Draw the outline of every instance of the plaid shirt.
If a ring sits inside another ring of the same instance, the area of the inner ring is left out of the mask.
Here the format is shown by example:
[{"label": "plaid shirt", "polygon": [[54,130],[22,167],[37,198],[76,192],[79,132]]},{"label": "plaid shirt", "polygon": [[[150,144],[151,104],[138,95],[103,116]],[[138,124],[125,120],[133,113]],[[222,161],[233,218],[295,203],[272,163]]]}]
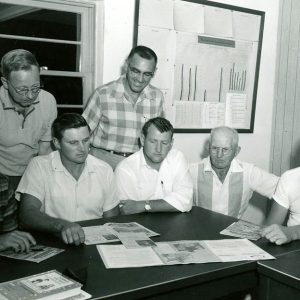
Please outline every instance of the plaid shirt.
[{"label": "plaid shirt", "polygon": [[138,140],[140,136],[142,127],[148,119],[159,116],[163,116],[163,95],[160,90],[150,85],[146,86],[142,92],[134,105],[126,98],[124,84],[125,74],[117,80],[109,83],[96,89],[89,100],[83,115],[90,127],[92,132],[92,145],[97,148],[101,148],[109,150],[113,150],[119,152],[135,152],[139,150]]},{"label": "plaid shirt", "polygon": [[7,176],[4,175],[0,173],[0,233],[7,232],[11,231],[17,228],[17,204],[15,199],[13,190],[11,189],[9,185]]}]

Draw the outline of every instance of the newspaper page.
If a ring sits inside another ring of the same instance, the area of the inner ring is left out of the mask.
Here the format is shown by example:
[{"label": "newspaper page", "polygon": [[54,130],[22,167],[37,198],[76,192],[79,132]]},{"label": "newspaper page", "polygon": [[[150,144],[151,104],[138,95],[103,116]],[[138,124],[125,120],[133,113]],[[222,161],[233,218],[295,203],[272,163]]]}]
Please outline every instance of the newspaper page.
[{"label": "newspaper page", "polygon": [[250,241],[246,239],[223,239],[221,240],[213,240],[205,241],[205,243],[210,250],[217,256],[221,259],[222,262],[238,261],[251,260],[259,260],[276,259],[274,257]]},{"label": "newspaper page", "polygon": [[0,256],[3,256],[16,259],[29,261],[33,262],[38,263],[47,259],[64,251],[64,249],[57,248],[45,246],[43,245],[35,245],[30,248],[29,252],[15,252],[14,250],[10,249],[5,250],[0,252]]},{"label": "newspaper page", "polygon": [[249,260],[258,260],[273,259],[275,258],[248,240],[246,239],[225,239],[223,240],[210,240],[202,241],[194,240],[188,241],[184,240],[182,241],[160,242],[156,243],[156,247],[127,248],[123,245],[98,245],[97,248],[106,268],[119,268],[140,267],[160,265],[169,265],[182,264],[199,263],[222,262],[227,262]]},{"label": "newspaper page", "polygon": [[155,247],[156,245],[156,243],[151,240],[145,233],[120,233],[118,236],[122,244],[127,248],[132,248],[151,247]]},{"label": "newspaper page", "polygon": [[85,235],[85,244],[88,245],[97,244],[101,244],[115,242],[119,241],[118,235],[121,234],[124,236],[127,232],[128,234],[137,233],[143,233],[150,237],[154,236],[158,236],[159,234],[135,222],[131,222],[127,223],[107,223],[103,225],[84,227],[83,228]]},{"label": "newspaper page", "polygon": [[239,221],[233,223],[226,228],[220,232],[220,234],[237,237],[244,238],[251,240],[257,240],[261,238],[261,230],[262,230],[264,226],[251,223],[243,220],[239,220]]}]

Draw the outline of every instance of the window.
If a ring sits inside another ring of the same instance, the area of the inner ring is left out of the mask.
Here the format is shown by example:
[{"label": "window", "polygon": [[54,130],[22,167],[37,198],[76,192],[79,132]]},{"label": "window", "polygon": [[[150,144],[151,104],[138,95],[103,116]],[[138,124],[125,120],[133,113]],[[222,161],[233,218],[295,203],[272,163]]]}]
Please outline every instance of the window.
[{"label": "window", "polygon": [[44,89],[50,92],[55,96],[58,106],[59,113],[69,111],[81,113],[84,104],[93,90],[94,74],[94,13],[95,9],[94,4],[88,2],[47,0],[39,1],[27,0],[23,0],[21,6],[19,0],[0,0],[0,56],[13,49],[19,48],[23,48],[34,53],[41,67],[41,80],[44,86]]}]

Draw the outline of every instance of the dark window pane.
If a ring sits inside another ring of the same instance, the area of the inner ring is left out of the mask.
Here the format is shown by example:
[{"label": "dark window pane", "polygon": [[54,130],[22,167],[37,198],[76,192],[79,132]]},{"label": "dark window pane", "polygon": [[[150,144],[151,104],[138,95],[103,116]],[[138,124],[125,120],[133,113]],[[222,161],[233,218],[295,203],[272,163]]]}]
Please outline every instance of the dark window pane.
[{"label": "dark window pane", "polygon": [[0,4],[1,15],[3,21],[0,22],[0,33],[2,34],[19,35],[33,37],[56,39],[79,41],[81,40],[80,27],[77,27],[81,20],[80,14],[69,12],[41,9],[17,5]]},{"label": "dark window pane", "polygon": [[42,75],[41,77],[41,81],[44,85],[44,89],[48,91],[53,94],[56,99],[57,104],[76,105],[83,105],[83,87],[82,78],[76,77],[51,76]]},{"label": "dark window pane", "polygon": [[64,107],[58,107],[58,115],[60,115],[64,113],[75,113],[82,114],[83,110],[82,108],[65,107]]},{"label": "dark window pane", "polygon": [[34,53],[40,65],[48,68],[48,70],[72,71],[76,72],[80,71],[79,68],[79,54],[77,57],[77,53],[81,54],[80,53],[80,46],[74,45],[59,44],[55,43],[37,42],[22,40],[0,38],[0,58],[7,52],[14,49],[25,49]]}]

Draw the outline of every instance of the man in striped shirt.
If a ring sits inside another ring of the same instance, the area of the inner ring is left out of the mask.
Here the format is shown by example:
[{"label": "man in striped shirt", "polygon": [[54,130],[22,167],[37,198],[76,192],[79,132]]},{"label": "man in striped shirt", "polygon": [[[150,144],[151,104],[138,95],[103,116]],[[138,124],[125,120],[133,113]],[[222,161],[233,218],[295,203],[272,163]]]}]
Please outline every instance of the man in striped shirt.
[{"label": "man in striped shirt", "polygon": [[17,221],[17,206],[13,190],[9,183],[8,177],[0,173],[0,251],[7,249],[12,248],[16,251],[28,251],[31,245],[37,244],[34,239],[29,233],[16,230],[18,226]]},{"label": "man in striped shirt", "polygon": [[190,165],[190,172],[193,180],[194,190],[194,199],[193,204],[201,207],[227,215],[240,218],[246,210],[250,199],[254,191],[262,195],[271,199],[275,191],[278,181],[278,177],[259,168],[252,164],[237,160],[236,157],[240,151],[238,143],[238,134],[236,130],[229,127],[219,127],[212,129],[209,144],[209,156],[198,163]]},{"label": "man in striped shirt", "polygon": [[91,149],[90,153],[111,165],[114,170],[119,162],[133,153],[139,150],[139,139],[142,127],[147,120],[155,117],[163,115],[163,95],[161,91],[149,84],[156,71],[157,57],[154,51],[147,47],[143,46],[137,46],[131,50],[126,62],[125,69],[125,73],[117,80],[97,88],[92,95],[83,113],[83,115],[92,131]]}]

